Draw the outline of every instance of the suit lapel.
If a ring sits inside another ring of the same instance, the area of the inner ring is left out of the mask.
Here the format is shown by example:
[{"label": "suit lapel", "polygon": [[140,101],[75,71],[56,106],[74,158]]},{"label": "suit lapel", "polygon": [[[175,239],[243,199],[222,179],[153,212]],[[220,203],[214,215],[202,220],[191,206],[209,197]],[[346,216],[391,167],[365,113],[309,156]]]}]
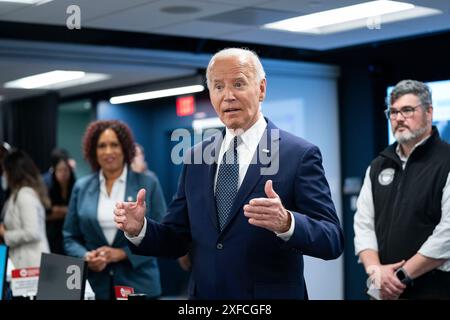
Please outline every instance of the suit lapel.
[{"label": "suit lapel", "polygon": [[265,131],[260,141],[250,164],[248,168],[244,179],[239,189],[233,204],[228,220],[223,229],[223,231],[227,229],[227,227],[246,203],[244,203],[245,199],[249,196],[261,178],[262,178],[266,168],[270,168],[272,163],[273,163],[278,159],[279,153],[279,132],[274,130],[279,130],[273,123],[266,118],[267,126]]},{"label": "suit lapel", "polygon": [[211,139],[211,145],[208,147],[211,148],[212,163],[207,165],[208,172],[206,176],[207,180],[205,184],[207,187],[206,189],[208,193],[206,199],[207,206],[206,209],[209,214],[211,220],[216,230],[219,230],[218,222],[217,217],[217,212],[215,200],[215,195],[214,184],[215,176],[217,168],[217,164],[221,146],[225,132],[223,129],[222,133],[215,134]]},{"label": "suit lapel", "polygon": [[98,205],[100,194],[100,187],[99,174],[97,173],[92,180],[89,187],[88,196],[87,201],[93,206],[92,210],[87,211],[91,214],[90,220],[95,231],[95,235],[97,235],[99,242],[105,245],[108,245],[107,239],[104,235],[102,228],[100,226],[98,219]]}]

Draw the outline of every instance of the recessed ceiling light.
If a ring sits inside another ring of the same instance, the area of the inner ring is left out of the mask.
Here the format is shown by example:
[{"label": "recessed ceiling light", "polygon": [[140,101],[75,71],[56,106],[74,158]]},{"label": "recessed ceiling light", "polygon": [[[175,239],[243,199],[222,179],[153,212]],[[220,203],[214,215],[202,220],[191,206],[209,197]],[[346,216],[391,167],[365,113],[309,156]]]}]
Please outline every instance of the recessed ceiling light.
[{"label": "recessed ceiling light", "polygon": [[340,8],[315,13],[265,24],[264,28],[274,29],[286,31],[316,34],[324,34],[360,28],[367,26],[367,19],[382,18],[384,23],[415,18],[433,14],[442,13],[439,10],[421,7],[417,7],[413,4],[395,1],[383,0],[378,0]]},{"label": "recessed ceiling light", "polygon": [[21,3],[19,4],[33,4],[40,5],[49,2],[54,1],[52,0],[0,0],[0,2]]},{"label": "recessed ceiling light", "polygon": [[53,70],[53,71],[39,74],[22,78],[5,83],[4,88],[13,88],[32,89],[44,87],[55,84],[61,82],[77,79],[83,77],[86,72],[80,71]]},{"label": "recessed ceiling light", "polygon": [[10,81],[4,84],[4,88],[33,89],[58,89],[76,86],[83,84],[105,80],[111,76],[105,74],[87,73],[80,71],[55,70],[48,72],[34,75]]},{"label": "recessed ceiling light", "polygon": [[117,96],[111,98],[110,101],[111,104],[117,104],[133,102],[138,101],[147,100],[165,97],[180,95],[192,93],[200,92],[204,90],[204,85],[190,85],[192,86],[187,86],[168,89],[158,90],[132,94]]}]

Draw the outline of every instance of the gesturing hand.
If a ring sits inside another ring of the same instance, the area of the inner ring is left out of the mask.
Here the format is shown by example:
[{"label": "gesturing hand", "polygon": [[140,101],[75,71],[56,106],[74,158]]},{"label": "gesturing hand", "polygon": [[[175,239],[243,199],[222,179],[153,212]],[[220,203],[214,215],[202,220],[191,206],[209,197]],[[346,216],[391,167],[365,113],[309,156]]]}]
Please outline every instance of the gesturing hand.
[{"label": "gesturing hand", "polygon": [[281,203],[281,200],[277,193],[273,190],[272,181],[268,180],[266,183],[264,188],[267,198],[257,198],[250,200],[249,204],[244,206],[244,215],[249,218],[249,223],[256,226],[265,228],[274,232],[283,233],[289,230],[291,223],[291,216]]},{"label": "gesturing hand", "polygon": [[137,197],[135,202],[118,202],[114,211],[114,220],[116,224],[117,228],[123,231],[132,236],[137,236],[142,229],[144,224],[145,214],[146,209],[145,196],[146,192],[145,189],[142,189],[138,192]]}]

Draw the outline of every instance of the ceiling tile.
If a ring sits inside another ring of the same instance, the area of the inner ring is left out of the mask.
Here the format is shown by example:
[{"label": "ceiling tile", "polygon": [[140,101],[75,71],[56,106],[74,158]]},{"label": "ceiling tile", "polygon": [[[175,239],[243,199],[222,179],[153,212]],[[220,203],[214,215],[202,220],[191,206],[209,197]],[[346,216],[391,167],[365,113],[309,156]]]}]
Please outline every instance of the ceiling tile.
[{"label": "ceiling tile", "polygon": [[[182,22],[186,22],[214,14],[230,11],[236,9],[236,6],[192,0],[164,0],[152,3],[136,8],[95,19],[88,22],[88,25],[93,27],[111,29],[117,30],[142,31],[152,32],[156,28],[168,26]],[[199,8],[198,12],[187,13],[183,14],[175,14],[162,12],[161,9],[176,6]]]},{"label": "ceiling tile", "polygon": [[[17,10],[20,10],[28,6],[29,5],[24,4],[14,3],[3,2],[1,3],[0,4],[0,17],[3,15],[9,14]],[[0,20],[4,20],[2,19],[0,19]]]},{"label": "ceiling tile", "polygon": [[255,8],[243,8],[235,10],[208,16],[201,18],[199,20],[227,23],[241,25],[247,25],[260,26],[268,23],[290,18],[297,16],[297,14],[292,12],[269,9]]},{"label": "ceiling tile", "polygon": [[236,33],[241,31],[246,28],[241,25],[235,25],[231,24],[214,22],[202,21],[193,21],[184,23],[176,24],[167,27],[159,28],[154,29],[153,32],[176,36],[197,37],[203,38],[214,37],[221,34],[228,33]]},{"label": "ceiling tile", "polygon": [[108,0],[107,2],[103,1],[103,6],[99,2],[101,1],[85,0],[57,0],[38,6],[32,5],[26,6],[21,9],[0,16],[0,20],[4,20],[18,22],[37,23],[59,25],[65,25],[66,21],[69,16],[66,12],[67,8],[71,5],[77,5],[80,7],[81,19],[81,28],[87,20],[99,16],[125,10],[127,8],[131,8],[150,2],[150,0]]},{"label": "ceiling tile", "polygon": [[244,0],[246,1],[238,0],[197,0],[199,1],[211,3],[227,4],[240,7],[244,7],[253,6],[270,2],[277,2],[273,0]]}]

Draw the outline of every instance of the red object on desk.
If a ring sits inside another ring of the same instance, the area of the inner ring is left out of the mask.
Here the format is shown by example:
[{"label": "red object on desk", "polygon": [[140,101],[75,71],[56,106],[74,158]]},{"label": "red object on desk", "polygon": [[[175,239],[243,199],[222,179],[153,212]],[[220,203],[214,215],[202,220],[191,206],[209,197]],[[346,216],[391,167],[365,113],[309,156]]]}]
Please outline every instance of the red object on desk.
[{"label": "red object on desk", "polygon": [[114,288],[115,292],[115,296],[117,300],[128,300],[128,295],[134,293],[134,288],[125,286],[115,286]]}]

